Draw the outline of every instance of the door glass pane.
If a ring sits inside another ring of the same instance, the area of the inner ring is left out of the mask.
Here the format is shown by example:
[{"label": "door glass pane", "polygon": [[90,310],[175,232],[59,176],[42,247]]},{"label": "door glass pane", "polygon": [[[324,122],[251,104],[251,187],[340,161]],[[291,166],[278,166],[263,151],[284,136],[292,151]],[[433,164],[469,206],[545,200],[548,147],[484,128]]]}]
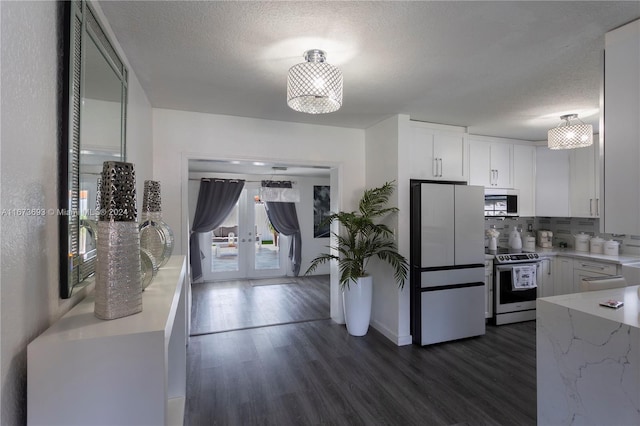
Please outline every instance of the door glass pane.
[{"label": "door glass pane", "polygon": [[267,270],[280,268],[280,260],[278,235],[268,219],[264,203],[260,199],[258,195],[254,195],[254,200],[255,236],[256,234],[255,249],[255,262],[254,266],[255,270]]},{"label": "door glass pane", "polygon": [[220,226],[212,231],[211,254],[212,263],[211,268],[212,272],[222,272],[239,271],[239,265],[238,237],[240,232],[239,225],[239,205],[237,202],[235,207]]}]

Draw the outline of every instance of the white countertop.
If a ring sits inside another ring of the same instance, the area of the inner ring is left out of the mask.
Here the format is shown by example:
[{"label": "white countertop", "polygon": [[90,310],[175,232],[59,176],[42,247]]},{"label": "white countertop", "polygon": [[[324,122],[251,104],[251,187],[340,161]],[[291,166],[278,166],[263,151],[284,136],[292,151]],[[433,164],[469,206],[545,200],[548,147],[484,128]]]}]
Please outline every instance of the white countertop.
[{"label": "white countertop", "polygon": [[[539,298],[537,303],[551,303],[577,311],[585,313],[601,318],[609,320],[636,328],[640,328],[640,297],[638,293],[639,286],[636,285],[628,287],[570,294]],[[610,299],[618,300],[624,302],[624,306],[616,309],[600,306],[599,303]]]},{"label": "white countertop", "polygon": [[626,255],[622,254],[615,256],[578,251],[570,248],[541,248],[537,247],[536,251],[539,255],[552,256],[566,256],[574,258],[579,258],[589,260],[589,259],[604,262],[620,264],[640,262],[640,256],[634,255]]}]

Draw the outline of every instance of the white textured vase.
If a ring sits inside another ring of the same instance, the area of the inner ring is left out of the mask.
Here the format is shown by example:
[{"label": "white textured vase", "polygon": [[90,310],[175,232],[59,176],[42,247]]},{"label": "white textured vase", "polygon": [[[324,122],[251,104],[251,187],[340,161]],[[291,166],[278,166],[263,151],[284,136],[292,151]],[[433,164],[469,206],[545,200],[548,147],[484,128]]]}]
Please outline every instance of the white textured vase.
[{"label": "white textured vase", "polygon": [[359,278],[357,283],[350,282],[349,289],[345,288],[343,291],[343,306],[345,314],[345,318],[347,329],[350,335],[357,336],[362,336],[367,333],[370,321],[372,301],[372,290],[373,280],[371,276]]}]

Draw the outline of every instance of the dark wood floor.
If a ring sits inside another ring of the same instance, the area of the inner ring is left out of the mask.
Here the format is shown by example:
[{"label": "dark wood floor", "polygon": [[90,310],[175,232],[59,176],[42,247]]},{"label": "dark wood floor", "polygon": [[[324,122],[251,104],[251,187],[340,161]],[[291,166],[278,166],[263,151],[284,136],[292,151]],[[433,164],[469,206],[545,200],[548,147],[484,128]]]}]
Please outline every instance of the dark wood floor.
[{"label": "dark wood floor", "polygon": [[192,284],[191,336],[196,335],[271,325],[330,318],[329,294],[330,280],[328,275],[318,276],[239,280],[196,284]]},{"label": "dark wood floor", "polygon": [[188,370],[185,424],[194,426],[205,425],[307,425],[320,424],[355,425],[535,425],[536,419],[535,321],[489,328],[485,336],[426,347],[410,346],[398,347],[372,328],[365,337],[350,337],[343,326],[328,320],[312,321],[218,333],[191,337],[188,349]]}]

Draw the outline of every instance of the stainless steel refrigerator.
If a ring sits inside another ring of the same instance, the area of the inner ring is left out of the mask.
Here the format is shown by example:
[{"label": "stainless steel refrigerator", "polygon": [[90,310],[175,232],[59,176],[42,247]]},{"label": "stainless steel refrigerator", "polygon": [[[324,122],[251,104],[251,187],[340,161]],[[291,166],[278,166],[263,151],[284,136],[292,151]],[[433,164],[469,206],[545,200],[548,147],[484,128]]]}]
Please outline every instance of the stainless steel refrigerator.
[{"label": "stainless steel refrigerator", "polygon": [[426,345],[485,334],[484,233],[484,188],[456,182],[440,183],[425,181],[411,180],[411,251],[410,255],[411,271],[411,329],[414,343]]}]

